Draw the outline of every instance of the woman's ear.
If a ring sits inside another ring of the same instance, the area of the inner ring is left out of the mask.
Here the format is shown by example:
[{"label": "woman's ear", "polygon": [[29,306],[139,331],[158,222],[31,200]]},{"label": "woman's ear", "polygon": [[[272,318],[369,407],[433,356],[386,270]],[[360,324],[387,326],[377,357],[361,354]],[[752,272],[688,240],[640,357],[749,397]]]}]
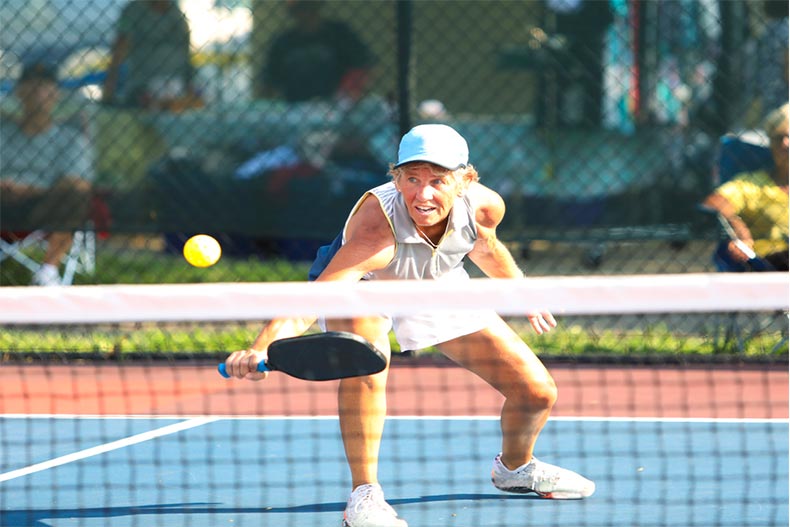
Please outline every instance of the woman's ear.
[{"label": "woman's ear", "polygon": [[468,190],[471,183],[471,179],[465,174],[457,180],[458,189],[457,194],[459,197],[464,195]]}]

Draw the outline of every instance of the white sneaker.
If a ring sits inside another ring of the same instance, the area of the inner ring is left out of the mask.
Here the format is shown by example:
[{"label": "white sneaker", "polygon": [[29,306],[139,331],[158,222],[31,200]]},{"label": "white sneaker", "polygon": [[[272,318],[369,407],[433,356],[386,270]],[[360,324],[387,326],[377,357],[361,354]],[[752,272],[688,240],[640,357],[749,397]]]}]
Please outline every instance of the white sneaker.
[{"label": "white sneaker", "polygon": [[49,264],[42,264],[39,268],[33,275],[31,279],[31,284],[39,286],[56,286],[61,285],[61,280],[58,269],[56,266]]},{"label": "white sneaker", "polygon": [[344,514],[343,527],[408,527],[407,522],[399,518],[393,508],[385,501],[383,491],[379,484],[365,484],[357,487],[352,493],[348,501]]},{"label": "white sneaker", "polygon": [[544,498],[555,499],[579,499],[591,496],[595,490],[595,483],[571,471],[541,461],[533,457],[530,462],[512,471],[505,467],[501,460],[501,453],[495,457],[492,473],[492,481],[495,487],[506,492],[521,493],[528,493],[533,492]]}]

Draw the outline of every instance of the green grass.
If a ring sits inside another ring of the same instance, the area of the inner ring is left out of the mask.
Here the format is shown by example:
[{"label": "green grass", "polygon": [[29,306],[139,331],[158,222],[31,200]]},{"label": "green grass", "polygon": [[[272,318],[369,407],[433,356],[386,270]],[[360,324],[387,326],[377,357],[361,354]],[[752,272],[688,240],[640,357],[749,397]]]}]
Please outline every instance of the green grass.
[{"label": "green grass", "polygon": [[[255,257],[242,258],[224,257],[214,266],[207,268],[198,268],[190,266],[179,254],[168,254],[147,250],[126,250],[120,249],[99,251],[96,258],[96,271],[93,275],[77,274],[74,280],[75,285],[106,284],[136,284],[234,282],[295,281],[306,279],[309,263],[298,263],[275,259],[265,260]],[[4,261],[0,270],[0,285],[27,285],[30,281],[30,271],[13,261]]]},{"label": "green grass", "polygon": [[529,341],[539,348],[539,354],[558,356],[572,356],[613,355],[625,357],[638,355],[697,356],[724,354],[737,354],[750,357],[771,355],[779,357],[788,353],[787,341],[783,341],[780,332],[767,332],[745,338],[740,349],[735,341],[721,339],[717,342],[707,334],[678,334],[665,327],[649,328],[644,331],[634,331],[624,332],[609,330],[598,333],[591,333],[586,327],[573,326],[566,329],[559,329],[540,337]]},{"label": "green grass", "polygon": [[198,326],[164,327],[140,324],[113,328],[101,327],[97,328],[69,327],[38,329],[12,329],[4,331],[0,334],[0,349],[12,353],[41,353],[94,354],[120,356],[127,354],[141,354],[162,355],[174,353],[181,353],[213,355],[218,352],[241,349],[248,346],[259,328],[229,324],[224,328],[213,330]]},{"label": "green grass", "polygon": [[[7,329],[0,334],[0,349],[7,353],[32,354],[66,353],[70,356],[81,355],[105,355],[121,358],[125,355],[167,356],[177,354],[209,357],[249,346],[263,323],[176,325],[132,324],[110,327],[85,328],[68,326],[42,329]],[[671,356],[699,356],[738,352],[739,356],[786,356],[788,352],[786,340],[780,347],[781,337],[778,332],[768,332],[746,339],[741,350],[736,350],[733,343],[721,343],[717,346],[709,336],[674,333],[665,327],[652,327],[644,331],[615,331],[593,332],[582,326],[560,327],[548,334],[537,336],[525,328],[518,328],[523,338],[539,355],[546,356]],[[392,338],[393,350],[398,351],[398,345]],[[421,353],[435,353],[434,349]]]},{"label": "green grass", "polygon": [[125,255],[116,253],[97,258],[97,272],[93,277],[81,276],[75,283],[91,284],[136,283],[192,283],[237,282],[296,281],[306,280],[309,263],[297,263],[275,259],[265,261],[255,257],[243,258],[223,258],[214,266],[206,268],[197,268],[190,265],[179,255],[173,255],[142,253]]}]

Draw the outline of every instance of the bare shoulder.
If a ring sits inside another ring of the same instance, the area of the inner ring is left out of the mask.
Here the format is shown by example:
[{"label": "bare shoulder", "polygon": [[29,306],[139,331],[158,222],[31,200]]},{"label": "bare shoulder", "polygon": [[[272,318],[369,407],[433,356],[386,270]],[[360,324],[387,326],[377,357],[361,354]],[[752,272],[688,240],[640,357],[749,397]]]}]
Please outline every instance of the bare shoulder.
[{"label": "bare shoulder", "polygon": [[391,243],[394,243],[394,236],[388,220],[384,212],[378,199],[373,194],[367,194],[354,212],[349,221],[346,232],[346,237],[348,241],[355,239],[363,239],[368,242],[374,239],[391,238]]},{"label": "bare shoulder", "polygon": [[346,230],[346,242],[332,260],[324,273],[327,279],[347,279],[356,280],[362,277],[365,273],[386,267],[391,262],[395,252],[395,238],[389,223],[376,197],[368,193],[363,199],[349,220]]},{"label": "bare shoulder", "polygon": [[497,226],[503,219],[505,212],[505,203],[501,196],[493,190],[477,182],[471,184],[467,192],[471,200],[475,207],[475,215],[477,223],[481,226],[493,228]]}]

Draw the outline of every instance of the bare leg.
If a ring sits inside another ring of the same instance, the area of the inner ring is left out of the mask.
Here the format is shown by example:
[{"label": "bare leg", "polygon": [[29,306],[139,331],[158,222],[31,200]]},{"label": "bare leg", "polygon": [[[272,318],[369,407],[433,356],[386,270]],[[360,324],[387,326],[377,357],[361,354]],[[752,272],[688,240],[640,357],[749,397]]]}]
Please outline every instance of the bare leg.
[{"label": "bare leg", "polygon": [[502,462],[511,470],[529,462],[532,458],[535,443],[549,416],[557,397],[556,385],[545,367],[518,335],[501,319],[487,329],[450,341],[440,346],[441,351],[450,358],[479,376],[504,395],[506,399],[501,412],[502,446]]},{"label": "bare leg", "polygon": [[[386,415],[386,384],[389,368],[377,374],[340,380],[338,403],[341,432],[352,479],[352,489],[362,484],[377,483],[378,458]],[[328,329],[353,332],[367,339],[388,356],[390,352],[388,336],[390,321],[377,317],[340,321],[328,321]]]},{"label": "bare leg", "polygon": [[47,235],[48,244],[43,263],[52,265],[58,267],[63,258],[70,248],[72,243],[73,237],[72,233],[68,232],[54,232]]},{"label": "bare leg", "polygon": [[[41,194],[41,198],[31,211],[31,216],[35,225],[39,228],[43,225],[56,225],[67,229],[83,227],[89,215],[91,186],[89,182],[78,178],[62,177],[51,188]],[[70,248],[73,238],[73,233],[64,231],[57,231],[47,234],[48,246],[43,263],[58,266]]]},{"label": "bare leg", "polygon": [[50,230],[57,228],[68,230],[77,230],[83,228],[90,214],[91,194],[91,184],[85,180],[69,177],[63,177],[45,192],[41,194],[40,198],[30,211],[31,222],[39,229]]}]

